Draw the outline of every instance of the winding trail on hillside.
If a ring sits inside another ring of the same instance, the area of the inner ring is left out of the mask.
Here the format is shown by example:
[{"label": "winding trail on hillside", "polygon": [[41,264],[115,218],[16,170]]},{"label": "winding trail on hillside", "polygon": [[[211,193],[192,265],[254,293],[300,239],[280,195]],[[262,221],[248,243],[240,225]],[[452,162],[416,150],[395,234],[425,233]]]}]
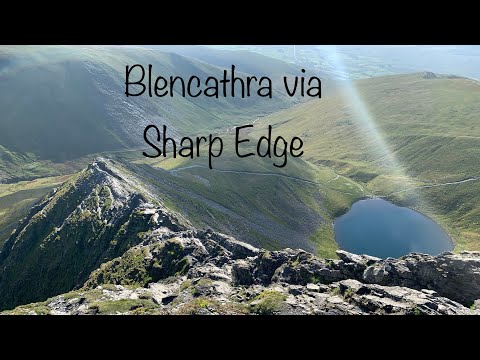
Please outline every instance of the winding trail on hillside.
[{"label": "winding trail on hillside", "polygon": [[327,184],[338,179],[339,179],[340,175],[336,174],[337,175],[333,178],[327,181],[326,184]]},{"label": "winding trail on hillside", "polygon": [[[238,127],[241,127],[245,125],[250,125],[250,123],[242,125],[238,125],[228,128],[227,128],[221,133],[228,133]],[[256,122],[260,120],[261,117],[256,117],[258,118],[252,122],[252,123],[254,126]]]},{"label": "winding trail on hillside", "polygon": [[[219,169],[212,168],[211,170],[218,172],[225,173],[229,173],[249,175],[260,176],[273,176],[278,177],[285,178],[301,182],[313,185],[317,185],[331,190],[350,195],[354,195],[354,194],[325,186],[325,184],[331,181],[338,179],[339,175],[337,173],[336,177],[331,179],[325,183],[317,182],[297,177],[289,175],[276,173],[266,172],[244,171],[237,170]],[[209,169],[209,167],[204,165],[189,165],[191,166],[182,167],[174,169],[168,170],[173,174],[178,173],[176,172],[195,168],[202,168]]]},{"label": "winding trail on hillside", "polygon": [[394,192],[391,193],[386,196],[390,196],[398,194],[412,190],[424,188],[443,187],[443,186],[456,185],[469,182],[476,181],[480,180],[480,176],[474,176],[476,177],[471,177],[466,179],[453,182],[439,183],[430,184],[413,187]]},{"label": "winding trail on hillside", "polygon": [[[341,175],[336,174],[336,176],[324,183],[317,182],[293,176],[284,174],[265,172],[245,171],[235,170],[221,169],[217,169],[213,168],[212,170],[217,172],[226,173],[242,174],[246,175],[263,176],[272,176],[285,178],[309,184],[313,185],[317,185],[335,191],[343,193],[350,195],[354,195],[354,194],[325,186],[327,184],[338,179]],[[386,197],[406,192],[412,190],[426,188],[440,187],[452,185],[456,185],[464,183],[476,181],[480,180],[480,176],[477,176],[457,181],[452,182],[440,183],[429,184],[413,187],[390,193]],[[194,168],[203,168],[210,169],[204,165],[189,165],[191,166],[182,167],[170,170],[171,173],[174,174],[180,171],[186,170]],[[360,190],[364,192],[363,188],[358,184],[357,184]]]}]

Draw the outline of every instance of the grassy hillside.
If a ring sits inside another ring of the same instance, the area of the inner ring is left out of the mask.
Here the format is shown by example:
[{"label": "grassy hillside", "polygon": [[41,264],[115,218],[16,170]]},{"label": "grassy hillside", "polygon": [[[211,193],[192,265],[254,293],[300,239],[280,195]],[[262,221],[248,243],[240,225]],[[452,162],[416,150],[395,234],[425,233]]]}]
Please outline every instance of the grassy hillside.
[{"label": "grassy hillside", "polygon": [[[146,68],[152,63],[154,76],[181,76],[186,79],[193,75],[202,79],[223,74],[223,69],[203,62],[171,53],[167,53],[141,48],[94,46],[90,47],[72,46],[1,46],[0,51],[0,106],[2,113],[0,120],[0,178],[13,178],[32,162],[51,160],[58,162],[75,159],[88,154],[134,148],[143,145],[143,129],[149,124],[167,125],[172,134],[188,135],[201,131],[214,131],[242,122],[247,118],[258,117],[289,106],[296,100],[285,96],[284,92],[274,91],[274,98],[267,101],[257,96],[246,98],[209,98],[202,96],[195,98],[183,98],[177,93],[172,97],[161,98],[144,96],[125,97],[125,66],[140,63]],[[246,76],[245,71],[237,66],[238,76]],[[44,176],[53,175],[47,163]],[[252,61],[248,71],[258,71]],[[278,66],[284,63],[277,61]]]},{"label": "grassy hillside", "polygon": [[[386,196],[397,202],[415,207],[432,216],[448,229],[459,245],[458,249],[480,249],[479,226],[480,181],[473,181],[443,186],[436,185],[459,181],[480,176],[480,117],[480,85],[472,80],[461,78],[438,77],[422,74],[415,74],[362,80],[354,83],[354,90],[346,87],[325,99],[315,100],[261,119],[252,136],[259,136],[271,123],[278,132],[287,136],[301,135],[305,143],[304,159],[312,163],[328,165],[339,173],[364,185],[368,191],[381,196]],[[396,192],[421,186],[425,187],[392,194]]]},{"label": "grassy hillside", "polygon": [[32,205],[39,199],[47,194],[53,188],[63,183],[69,177],[68,175],[55,177],[41,178],[30,181],[24,181],[12,184],[0,184],[0,250],[4,242],[15,228],[19,219],[27,215]]}]

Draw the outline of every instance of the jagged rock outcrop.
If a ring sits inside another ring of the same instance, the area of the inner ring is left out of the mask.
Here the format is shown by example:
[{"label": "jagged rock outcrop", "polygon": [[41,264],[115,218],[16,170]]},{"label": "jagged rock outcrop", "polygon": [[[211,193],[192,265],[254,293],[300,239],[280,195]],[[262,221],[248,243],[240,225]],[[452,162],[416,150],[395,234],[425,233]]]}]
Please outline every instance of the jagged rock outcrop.
[{"label": "jagged rock outcrop", "polygon": [[423,254],[411,254],[398,259],[388,259],[374,263],[366,268],[362,276],[363,281],[369,283],[374,283],[389,286],[402,286],[417,289],[428,289],[433,290],[441,295],[467,305],[472,304],[475,300],[480,298],[480,252],[464,252],[457,254],[446,252],[436,257]]},{"label": "jagged rock outcrop", "polygon": [[425,79],[437,79],[438,77],[435,73],[427,71],[425,72],[424,72],[422,77]]},{"label": "jagged rock outcrop", "polygon": [[[343,251],[338,252],[340,259],[333,260],[321,259],[301,250],[266,251],[241,243],[231,237],[209,231],[188,230],[176,232],[163,232],[154,230],[139,244],[129,249],[121,256],[105,263],[92,273],[81,289],[51,298],[43,302],[19,307],[7,313],[24,314],[241,314],[480,314],[480,310],[474,310],[436,292],[426,288],[368,283],[362,280],[362,276],[385,264],[395,263],[392,259],[382,260],[366,256],[353,255]],[[480,258],[473,252],[457,255],[445,255],[455,257],[455,269],[459,270],[462,260],[477,282],[480,275],[473,268],[480,268]],[[444,256],[431,257],[430,261],[445,265]],[[458,275],[444,271],[442,277],[455,279]],[[410,262],[423,257],[416,254],[407,257]],[[457,291],[471,294],[472,290],[467,290],[457,287]],[[407,260],[403,258],[396,261],[399,265]]]}]

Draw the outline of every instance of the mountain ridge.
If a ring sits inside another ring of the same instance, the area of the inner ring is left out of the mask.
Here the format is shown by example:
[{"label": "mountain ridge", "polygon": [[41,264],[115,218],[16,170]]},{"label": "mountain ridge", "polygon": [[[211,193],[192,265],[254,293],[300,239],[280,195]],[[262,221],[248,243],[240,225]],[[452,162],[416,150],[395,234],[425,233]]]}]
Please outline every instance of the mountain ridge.
[{"label": "mountain ridge", "polygon": [[436,257],[422,254],[411,254],[398,259],[382,259],[337,251],[338,259],[320,258],[306,251],[288,249],[271,251],[256,247],[209,229],[196,229],[184,217],[166,208],[157,194],[143,184],[117,161],[98,158],[83,171],[49,194],[33,207],[28,216],[21,221],[0,252],[0,308],[7,314],[317,314],[480,314],[478,310],[468,309],[480,306],[480,252],[446,253]]},{"label": "mountain ridge", "polygon": [[170,213],[138,183],[124,175],[119,164],[110,160],[108,165],[105,159],[99,158],[78,174],[58,188],[53,190],[32,208],[30,212],[17,226],[0,250],[0,291],[3,295],[0,299],[0,308],[16,302],[28,302],[81,285],[92,269],[106,260],[120,255],[127,249],[140,241],[143,232],[151,228],[153,224],[152,214],[157,214],[155,221],[163,223],[168,228],[179,230],[189,226],[186,220],[179,220]]}]

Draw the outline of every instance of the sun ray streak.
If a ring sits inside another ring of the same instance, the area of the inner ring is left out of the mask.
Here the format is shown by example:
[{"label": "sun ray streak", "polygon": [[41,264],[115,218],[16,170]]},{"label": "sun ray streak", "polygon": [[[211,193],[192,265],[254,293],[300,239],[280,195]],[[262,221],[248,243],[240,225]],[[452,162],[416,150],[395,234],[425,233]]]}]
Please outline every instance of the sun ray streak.
[{"label": "sun ray streak", "polygon": [[397,159],[393,150],[391,150],[374,117],[369,110],[368,105],[362,98],[353,81],[352,81],[341,57],[335,46],[326,47],[329,57],[338,72],[344,76],[344,80],[340,80],[339,83],[345,103],[351,111],[351,115],[358,128],[367,138],[368,143],[370,144],[369,151],[369,155],[373,157],[375,164],[385,170],[385,174],[395,174],[397,178],[402,179],[402,187],[408,188],[413,187],[413,183],[407,175],[401,164]]}]

